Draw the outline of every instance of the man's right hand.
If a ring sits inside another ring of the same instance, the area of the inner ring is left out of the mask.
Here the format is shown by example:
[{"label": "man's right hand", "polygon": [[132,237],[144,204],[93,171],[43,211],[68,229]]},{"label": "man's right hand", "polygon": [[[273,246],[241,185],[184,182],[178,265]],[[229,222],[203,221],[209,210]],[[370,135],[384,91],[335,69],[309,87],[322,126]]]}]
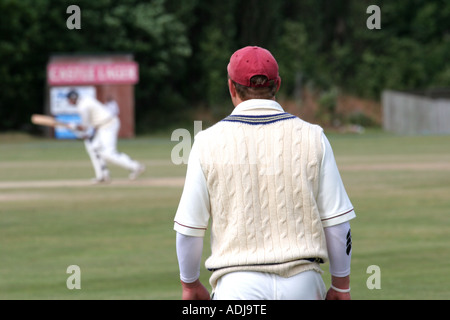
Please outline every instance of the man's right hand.
[{"label": "man's right hand", "polygon": [[[341,292],[337,291],[331,287],[328,291],[326,296],[326,300],[351,300],[351,297],[350,292]],[[331,282],[333,287],[344,290],[346,290],[350,288],[350,276],[342,277],[338,277],[332,276]]]},{"label": "man's right hand", "polygon": [[181,280],[182,288],[182,300],[210,300],[210,295],[208,291],[198,279],[192,283],[185,283]]}]

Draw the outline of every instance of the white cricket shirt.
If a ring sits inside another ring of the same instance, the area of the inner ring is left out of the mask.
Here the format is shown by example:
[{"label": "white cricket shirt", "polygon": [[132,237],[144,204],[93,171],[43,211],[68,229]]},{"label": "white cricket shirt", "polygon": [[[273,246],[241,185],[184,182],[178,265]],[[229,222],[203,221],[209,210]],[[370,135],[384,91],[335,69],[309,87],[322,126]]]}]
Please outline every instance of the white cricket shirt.
[{"label": "white cricket shirt", "polygon": [[90,97],[84,97],[79,101],[77,105],[77,109],[80,115],[82,122],[82,124],[88,127],[93,127],[97,128],[107,123],[115,117],[106,109],[102,103],[95,99]]}]

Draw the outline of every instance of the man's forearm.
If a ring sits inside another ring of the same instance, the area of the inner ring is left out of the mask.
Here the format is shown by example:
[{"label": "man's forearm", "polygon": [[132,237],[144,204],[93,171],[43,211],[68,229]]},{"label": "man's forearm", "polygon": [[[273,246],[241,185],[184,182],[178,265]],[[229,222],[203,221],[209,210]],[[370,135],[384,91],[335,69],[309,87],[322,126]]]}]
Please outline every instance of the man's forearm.
[{"label": "man's forearm", "polygon": [[187,283],[192,283],[198,279],[200,274],[200,268],[203,246],[203,237],[196,237],[186,236],[177,232],[176,241],[176,247],[179,266],[180,272],[180,278],[182,282]]},{"label": "man's forearm", "polygon": [[176,244],[177,254],[180,272],[180,278],[182,286],[182,300],[206,300],[210,298],[208,291],[199,280],[201,259],[203,247],[203,237],[195,237],[187,236],[177,233],[176,240]]},{"label": "man's forearm", "polygon": [[351,299],[350,292],[350,275],[351,253],[351,244],[350,223],[346,222],[341,224],[325,228],[325,233],[327,244],[330,265],[331,281],[331,285],[326,298],[329,300],[347,300]]},{"label": "man's forearm", "polygon": [[346,222],[341,224],[325,228],[324,230],[326,238],[329,259],[330,267],[330,271],[331,275],[339,278],[346,277],[350,275],[351,256],[351,246],[350,223]]}]

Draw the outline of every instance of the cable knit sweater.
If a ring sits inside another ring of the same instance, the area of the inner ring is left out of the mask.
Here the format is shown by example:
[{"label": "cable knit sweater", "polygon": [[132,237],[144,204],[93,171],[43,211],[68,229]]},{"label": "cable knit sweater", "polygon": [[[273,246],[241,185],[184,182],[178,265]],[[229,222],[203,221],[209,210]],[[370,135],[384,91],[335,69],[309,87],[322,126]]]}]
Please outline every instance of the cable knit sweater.
[{"label": "cable knit sweater", "polygon": [[196,140],[199,147],[200,163],[206,179],[210,198],[211,210],[211,255],[206,262],[206,268],[217,271],[211,280],[214,287],[214,281],[224,273],[237,270],[251,270],[276,273],[285,276],[290,276],[306,269],[320,269],[317,264],[303,259],[316,259],[327,260],[327,248],[323,229],[316,202],[318,189],[319,171],[322,157],[321,140],[322,129],[318,126],[310,124],[288,113],[267,110],[257,113],[247,112],[241,115],[231,115],[212,127],[198,134]]}]

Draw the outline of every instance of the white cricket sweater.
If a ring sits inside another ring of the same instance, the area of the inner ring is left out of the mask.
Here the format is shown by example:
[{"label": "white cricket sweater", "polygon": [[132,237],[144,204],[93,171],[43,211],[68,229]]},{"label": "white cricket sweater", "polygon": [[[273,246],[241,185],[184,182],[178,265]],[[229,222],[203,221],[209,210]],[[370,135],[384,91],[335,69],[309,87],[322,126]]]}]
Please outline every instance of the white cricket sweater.
[{"label": "white cricket sweater", "polygon": [[288,113],[266,110],[238,115],[232,115],[196,136],[200,163],[206,179],[210,199],[211,225],[211,255],[206,262],[206,268],[215,271],[211,280],[212,285],[224,273],[239,270],[250,270],[276,273],[286,277],[308,269],[320,270],[317,264],[303,259],[316,259],[327,260],[326,241],[316,201],[318,191],[319,173],[322,156],[322,146],[321,142],[322,128],[308,123]]}]

